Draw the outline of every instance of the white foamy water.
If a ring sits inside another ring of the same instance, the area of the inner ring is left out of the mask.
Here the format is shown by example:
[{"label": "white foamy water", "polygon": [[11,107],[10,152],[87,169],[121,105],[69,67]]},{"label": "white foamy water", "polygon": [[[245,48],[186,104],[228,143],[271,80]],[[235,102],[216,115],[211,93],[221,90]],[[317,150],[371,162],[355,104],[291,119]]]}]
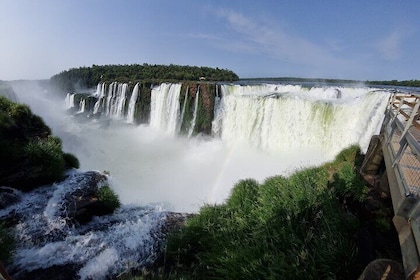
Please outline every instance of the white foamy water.
[{"label": "white foamy water", "polygon": [[20,222],[15,226],[14,233],[19,241],[12,265],[7,268],[18,278],[22,272],[59,265],[72,264],[77,265],[80,269],[78,274],[81,279],[102,279],[109,275],[117,275],[123,271],[144,266],[154,260],[162,238],[159,234],[159,228],[166,219],[166,213],[161,211],[160,207],[150,207],[144,208],[125,206],[118,210],[111,216],[96,217],[89,223],[83,226],[75,227],[70,223],[62,208],[64,195],[78,188],[83,180],[83,174],[72,171],[66,180],[52,186],[42,187],[31,193],[18,193],[22,201],[0,211],[0,219],[6,217],[11,213],[16,217],[20,217]]},{"label": "white foamy water", "polygon": [[223,116],[222,139],[230,145],[242,142],[271,153],[276,152],[280,153],[293,151],[305,157],[303,152],[312,150],[321,151],[326,159],[331,159],[344,148],[354,144],[359,144],[362,150],[366,152],[371,136],[376,133],[382,120],[388,96],[385,92],[370,92],[366,89],[340,88],[316,88],[302,90],[285,94],[281,93],[282,86],[274,87],[272,85],[267,88],[265,96],[259,86],[255,95],[250,94],[250,87],[234,86],[222,86],[223,96],[222,102]]}]

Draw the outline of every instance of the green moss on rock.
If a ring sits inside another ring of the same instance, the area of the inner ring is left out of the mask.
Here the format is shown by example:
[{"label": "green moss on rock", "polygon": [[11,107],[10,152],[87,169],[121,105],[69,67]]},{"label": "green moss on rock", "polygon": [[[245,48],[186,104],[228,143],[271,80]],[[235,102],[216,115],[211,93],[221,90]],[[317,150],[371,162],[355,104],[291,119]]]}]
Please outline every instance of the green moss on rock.
[{"label": "green moss on rock", "polygon": [[118,197],[116,194],[109,186],[106,185],[99,188],[97,195],[99,201],[104,204],[106,208],[110,210],[110,212],[112,212],[116,209],[120,207],[120,202]]}]

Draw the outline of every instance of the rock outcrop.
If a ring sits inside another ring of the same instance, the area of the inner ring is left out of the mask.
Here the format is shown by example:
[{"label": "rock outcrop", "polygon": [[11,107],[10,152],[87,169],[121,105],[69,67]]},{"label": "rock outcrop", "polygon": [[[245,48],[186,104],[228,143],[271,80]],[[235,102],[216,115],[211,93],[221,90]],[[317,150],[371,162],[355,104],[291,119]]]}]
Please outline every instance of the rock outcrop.
[{"label": "rock outcrop", "polygon": [[5,208],[16,203],[20,201],[20,198],[18,193],[15,189],[7,187],[0,187],[0,210]]},{"label": "rock outcrop", "polygon": [[83,176],[76,178],[73,183],[78,187],[71,187],[72,191],[65,194],[62,199],[62,203],[59,210],[61,214],[66,216],[69,219],[80,224],[84,224],[90,221],[93,216],[100,216],[113,213],[112,212],[116,209],[109,206],[100,196],[100,188],[106,185],[106,176],[97,172],[90,171],[83,173]]}]

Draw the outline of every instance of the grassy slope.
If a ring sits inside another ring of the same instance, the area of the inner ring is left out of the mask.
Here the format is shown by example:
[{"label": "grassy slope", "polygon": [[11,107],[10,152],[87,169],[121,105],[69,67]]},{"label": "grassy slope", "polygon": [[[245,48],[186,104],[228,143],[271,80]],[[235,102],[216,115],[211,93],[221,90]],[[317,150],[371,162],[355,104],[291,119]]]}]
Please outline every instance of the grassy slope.
[{"label": "grassy slope", "polygon": [[[359,276],[364,265],[358,257],[357,239],[360,227],[365,223],[360,217],[360,207],[368,198],[368,189],[357,175],[356,165],[360,163],[359,147],[353,146],[340,153],[334,161],[319,167],[299,170],[289,177],[277,176],[268,178],[261,184],[251,179],[241,180],[234,187],[230,197],[224,205],[205,205],[198,214],[188,220],[185,227],[171,236],[168,242],[164,265],[151,274],[144,274],[135,279],[149,278],[164,279],[293,279],[355,279]],[[376,256],[389,257],[381,252],[376,252]]]}]

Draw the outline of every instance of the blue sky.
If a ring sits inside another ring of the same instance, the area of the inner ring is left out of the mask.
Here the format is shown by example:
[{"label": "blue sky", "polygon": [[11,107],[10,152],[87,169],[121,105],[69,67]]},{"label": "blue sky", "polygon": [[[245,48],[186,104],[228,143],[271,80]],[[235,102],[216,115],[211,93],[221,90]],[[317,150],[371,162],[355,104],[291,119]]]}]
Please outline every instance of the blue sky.
[{"label": "blue sky", "polygon": [[111,0],[0,0],[0,80],[29,79],[44,79],[73,67],[109,64],[131,64],[135,63],[192,65],[225,68],[235,71],[241,78],[258,77],[296,77],[356,79],[361,80],[420,79],[420,1],[414,0],[395,1],[387,0],[334,1],[320,0],[261,1],[231,0],[227,1],[159,0],[116,1]]}]

